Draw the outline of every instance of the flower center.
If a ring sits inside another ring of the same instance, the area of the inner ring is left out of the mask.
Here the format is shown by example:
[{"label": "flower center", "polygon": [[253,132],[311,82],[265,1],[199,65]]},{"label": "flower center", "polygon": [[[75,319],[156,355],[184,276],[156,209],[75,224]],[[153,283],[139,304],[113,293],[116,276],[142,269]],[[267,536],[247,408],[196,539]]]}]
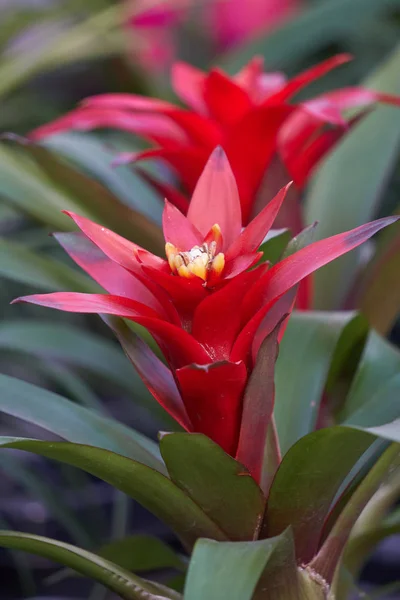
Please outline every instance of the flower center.
[{"label": "flower center", "polygon": [[222,252],[217,252],[217,241],[216,240],[206,241],[200,246],[196,245],[190,251],[184,252],[180,251],[171,243],[167,242],[165,248],[167,257],[172,273],[187,278],[200,277],[205,283],[219,278],[225,266],[225,258]]}]

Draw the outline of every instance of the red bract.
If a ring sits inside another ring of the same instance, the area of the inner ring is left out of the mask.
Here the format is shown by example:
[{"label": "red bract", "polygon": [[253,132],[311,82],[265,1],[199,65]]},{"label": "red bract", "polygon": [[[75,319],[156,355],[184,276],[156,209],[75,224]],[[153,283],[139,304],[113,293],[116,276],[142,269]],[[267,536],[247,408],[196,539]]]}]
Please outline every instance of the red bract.
[{"label": "red bract", "polygon": [[310,245],[271,267],[264,265],[254,266],[259,257],[258,247],[270,228],[285,196],[288,185],[242,231],[240,202],[234,177],[224,153],[218,148],[212,155],[197,185],[186,217],[166,201],[163,222],[167,259],[160,258],[86,218],[68,212],[82,232],[56,235],[58,240],[73,259],[106,290],[108,294],[59,293],[29,296],[19,300],[67,311],[116,315],[129,319],[147,328],[160,347],[170,370],[147,349],[141,348],[135,364],[149,389],[170,414],[187,430],[205,433],[232,455],[236,452],[241,421],[244,392],[259,349],[263,341],[292,310],[297,284],[316,269],[354,248],[397,218],[389,217]]},{"label": "red bract", "polygon": [[[391,96],[360,88],[345,88],[324,94],[302,103],[293,104],[293,97],[303,88],[335,67],[349,61],[349,55],[340,54],[288,80],[282,73],[264,73],[262,59],[255,58],[235,76],[231,78],[218,68],[205,73],[185,63],[175,63],[172,74],[172,83],[176,93],[189,108],[185,110],[165,101],[128,94],[107,94],[87,99],[81,107],[53,122],[33,131],[32,138],[38,139],[66,129],[88,130],[100,127],[118,128],[139,135],[157,146],[136,154],[125,154],[118,159],[122,162],[157,158],[166,161],[179,175],[188,192],[192,193],[211,151],[220,143],[225,149],[237,181],[241,202],[243,224],[247,223],[269,201],[290,175],[298,188],[303,188],[315,166],[356,120],[346,120],[342,111],[356,107],[364,107],[358,118],[366,113],[365,107],[378,101],[400,104],[400,100]],[[270,166],[275,168],[277,164],[284,168],[277,180],[261,186]],[[176,192],[167,196],[182,209],[186,206],[185,198]]]}]

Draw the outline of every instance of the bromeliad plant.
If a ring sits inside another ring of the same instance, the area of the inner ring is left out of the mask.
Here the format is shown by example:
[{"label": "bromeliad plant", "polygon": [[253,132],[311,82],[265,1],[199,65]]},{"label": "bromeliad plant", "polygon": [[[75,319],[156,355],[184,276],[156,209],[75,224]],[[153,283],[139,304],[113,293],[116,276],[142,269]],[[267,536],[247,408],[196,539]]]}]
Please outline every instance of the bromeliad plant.
[{"label": "bromeliad plant", "polygon": [[[235,179],[223,149],[215,149],[195,189],[186,216],[167,201],[163,216],[165,259],[158,256],[82,216],[68,213],[82,231],[56,236],[73,260],[104,288],[109,294],[58,293],[29,296],[17,300],[72,312],[99,313],[114,330],[125,351],[156,399],[186,431],[160,435],[160,449],[128,428],[84,409],[72,410],[68,402],[46,393],[40,401],[41,423],[44,427],[50,405],[60,412],[58,433],[70,442],[48,442],[8,438],[1,440],[2,446],[23,449],[79,467],[107,481],[143,504],[174,530],[187,552],[194,550],[184,591],[185,600],[234,598],[238,600],[288,598],[347,598],[348,585],[340,562],[354,523],[384,480],[392,498],[398,488],[399,449],[397,443],[378,442],[378,438],[399,442],[399,406],[388,405],[396,388],[400,359],[388,348],[384,351],[391,355],[387,377],[394,373],[371,400],[371,409],[357,416],[364,403],[356,398],[339,425],[315,431],[319,404],[310,395],[303,413],[313,417],[303,433],[289,443],[281,424],[273,419],[275,397],[274,374],[278,349],[290,332],[292,311],[298,284],[312,272],[363,243],[398,217],[385,218],[306,246],[306,235],[296,242],[274,266],[260,262],[259,246],[272,226],[288,190],[288,185],[242,229],[241,203]],[[178,599],[182,595],[168,587],[141,579],[99,555],[47,539],[3,531],[0,542],[3,546],[22,548],[52,558],[93,577],[126,599]],[[141,325],[155,338],[166,362],[162,362],[130,328],[129,322]],[[30,393],[33,387],[22,383],[10,409],[16,411],[21,398]],[[286,416],[286,422],[298,427],[295,405]],[[332,363],[331,382],[337,379],[340,366],[337,359]],[[296,356],[296,361],[307,371],[307,356]],[[293,364],[284,362],[289,377]],[[320,376],[315,369],[313,385]]]}]

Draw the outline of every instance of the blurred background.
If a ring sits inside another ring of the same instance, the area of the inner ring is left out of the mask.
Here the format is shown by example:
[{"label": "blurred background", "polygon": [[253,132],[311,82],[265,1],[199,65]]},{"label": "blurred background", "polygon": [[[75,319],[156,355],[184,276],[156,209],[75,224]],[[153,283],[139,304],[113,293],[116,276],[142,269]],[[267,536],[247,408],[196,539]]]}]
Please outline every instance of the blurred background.
[{"label": "blurred background", "polygon": [[[395,50],[400,38],[400,0],[85,0],[0,0],[0,132],[23,135],[66,112],[87,96],[107,92],[131,92],[175,100],[168,77],[172,62],[180,59],[204,69],[217,64],[233,74],[256,54],[264,57],[267,71],[285,71],[289,76],[338,52],[350,52],[356,59],[307,88],[302,97],[338,87],[363,83]],[[124,235],[125,207],[141,214],[147,223],[160,224],[162,205],[157,194],[129,165],[115,169],[110,165],[117,151],[142,149],[143,141],[116,131],[59,135],[46,142],[45,151],[54,150],[63,161],[55,162],[53,154],[39,153],[3,138],[0,142],[0,373],[23,379],[121,421],[154,438],[158,430],[172,427],[131,367],[116,341],[98,318],[47,311],[30,305],[8,305],[13,298],[30,293],[59,290],[91,291],[93,285],[66,257],[49,233],[69,226],[60,211],[68,206],[96,217],[96,199],[101,197],[106,211],[111,209],[114,228]],[[170,535],[153,517],[110,487],[74,469],[9,451],[1,455],[0,528],[12,528],[54,537],[95,549],[128,533],[156,534],[171,542]],[[70,577],[44,560],[0,550],[0,598],[107,598],[104,590],[85,581]],[[400,570],[399,537],[391,537],[377,551],[363,572],[363,589],[367,598],[370,586],[392,582]],[[386,177],[378,212],[388,214],[398,206],[400,179],[398,152],[399,130],[391,141],[390,176]],[[0,428],[3,435],[39,436],[34,418],[25,422],[11,408],[0,416]],[[130,556],[132,569],[150,569],[134,551]],[[400,94],[400,62],[397,74],[389,81],[390,92]],[[392,586],[381,597],[400,598]],[[371,138],[371,152],[382,153]],[[137,231],[131,231],[131,238],[137,241]],[[396,326],[390,334],[396,342]]]}]

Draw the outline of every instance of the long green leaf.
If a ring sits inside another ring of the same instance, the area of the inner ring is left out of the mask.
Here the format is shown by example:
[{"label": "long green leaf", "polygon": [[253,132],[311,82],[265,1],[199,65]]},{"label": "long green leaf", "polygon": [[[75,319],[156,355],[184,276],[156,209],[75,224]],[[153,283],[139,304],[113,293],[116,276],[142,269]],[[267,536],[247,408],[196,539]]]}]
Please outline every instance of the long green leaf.
[{"label": "long green leaf", "polygon": [[[42,146],[37,145],[24,138],[12,137],[12,143],[17,145],[18,155],[27,156],[34,161],[49,179],[53,186],[67,196],[68,200],[62,210],[71,210],[99,222],[113,230],[152,251],[158,253],[164,253],[164,240],[160,228],[137,210],[130,208],[121,202],[118,197],[101,184],[71,166],[52,151]],[[47,219],[47,214],[42,216]]]},{"label": "long green leaf", "polygon": [[315,312],[294,312],[291,318],[280,346],[280,351],[275,370],[275,407],[274,411],[281,449],[283,454],[299,439],[314,429],[322,395],[323,390],[334,361],[339,361],[350,352],[354,346],[362,340],[366,333],[366,324],[363,319],[352,312],[335,313]]},{"label": "long green leaf", "polygon": [[[121,567],[130,571],[137,572],[153,571],[163,569],[175,569],[179,571],[186,571],[186,564],[172,549],[159,539],[145,534],[138,534],[114,540],[98,548],[97,553],[100,556],[111,561]],[[52,585],[61,581],[69,577],[71,573],[70,569],[62,569],[49,577],[46,582]]]},{"label": "long green leaf", "polygon": [[165,468],[159,456],[158,448],[155,443],[144,436],[125,426],[113,420],[104,417],[72,402],[61,396],[15,378],[0,374],[0,411],[13,416],[30,422],[72,442],[81,443],[87,443],[97,447],[106,449],[140,461],[164,473]]},{"label": "long green leaf", "polygon": [[370,333],[348,394],[338,416],[339,421],[367,427],[384,424],[400,416],[400,409],[396,410],[398,403],[392,401],[396,395],[396,387],[400,373],[400,352],[391,344],[382,338],[372,330]]},{"label": "long green leaf", "polygon": [[230,540],[249,540],[257,538],[258,530],[265,507],[265,499],[260,489],[245,467],[225,453],[218,445],[202,434],[179,433],[165,434],[160,441],[160,448],[171,479],[193,499],[204,511],[226,534]]},{"label": "long green leaf", "polygon": [[10,531],[0,531],[0,546],[29,552],[66,565],[80,573],[101,583],[125,600],[141,600],[145,597],[149,600],[160,600],[164,598],[174,600],[178,600],[180,595],[157,584],[139,578],[111,562],[81,548],[47,538],[30,534]]},{"label": "long green leaf", "polygon": [[226,536],[221,530],[202,510],[194,501],[169,479],[160,473],[145,465],[110,451],[86,445],[63,442],[48,442],[18,438],[5,438],[0,438],[0,445],[4,448],[13,448],[27,451],[75,466],[91,474],[100,478],[136,500],[172,528],[190,549],[199,537],[208,537],[219,540],[227,540]]},{"label": "long green leaf", "polygon": [[[159,198],[145,181],[129,166],[120,166],[116,169],[111,165],[116,153],[110,150],[102,139],[97,135],[93,134],[89,135],[76,132],[70,132],[50,136],[41,143],[46,147],[55,151],[66,158],[79,168],[89,175],[102,183],[115,195],[128,206],[140,212],[158,223],[161,223],[161,214],[162,204]],[[132,142],[130,142],[130,151],[132,151]]]},{"label": "long green leaf", "polygon": [[[394,107],[380,106],[373,113],[362,120],[340,143],[319,168],[305,201],[306,221],[310,223],[317,220],[320,224],[316,235],[321,239],[358,226],[372,219],[376,210],[384,186],[395,164],[400,144],[400,128],[399,109]],[[338,308],[344,301],[359,265],[359,254],[356,250],[320,270],[315,276],[315,307],[321,309]],[[376,74],[366,80],[363,86],[400,95],[400,46]]]},{"label": "long green leaf", "polygon": [[134,391],[140,393],[140,380],[131,367],[117,344],[89,331],[84,331],[70,324],[57,323],[45,321],[36,321],[29,319],[11,320],[0,323],[0,350],[21,352],[40,357],[46,360],[52,359],[76,367],[86,370],[94,374],[102,380],[106,379],[114,384],[124,388],[131,393]]},{"label": "long green leaf", "polygon": [[0,276],[25,284],[49,291],[66,291],[71,289],[77,292],[88,292],[97,293],[102,290],[96,283],[80,271],[58,261],[44,255],[41,255],[23,245],[1,238],[0,239]]}]

